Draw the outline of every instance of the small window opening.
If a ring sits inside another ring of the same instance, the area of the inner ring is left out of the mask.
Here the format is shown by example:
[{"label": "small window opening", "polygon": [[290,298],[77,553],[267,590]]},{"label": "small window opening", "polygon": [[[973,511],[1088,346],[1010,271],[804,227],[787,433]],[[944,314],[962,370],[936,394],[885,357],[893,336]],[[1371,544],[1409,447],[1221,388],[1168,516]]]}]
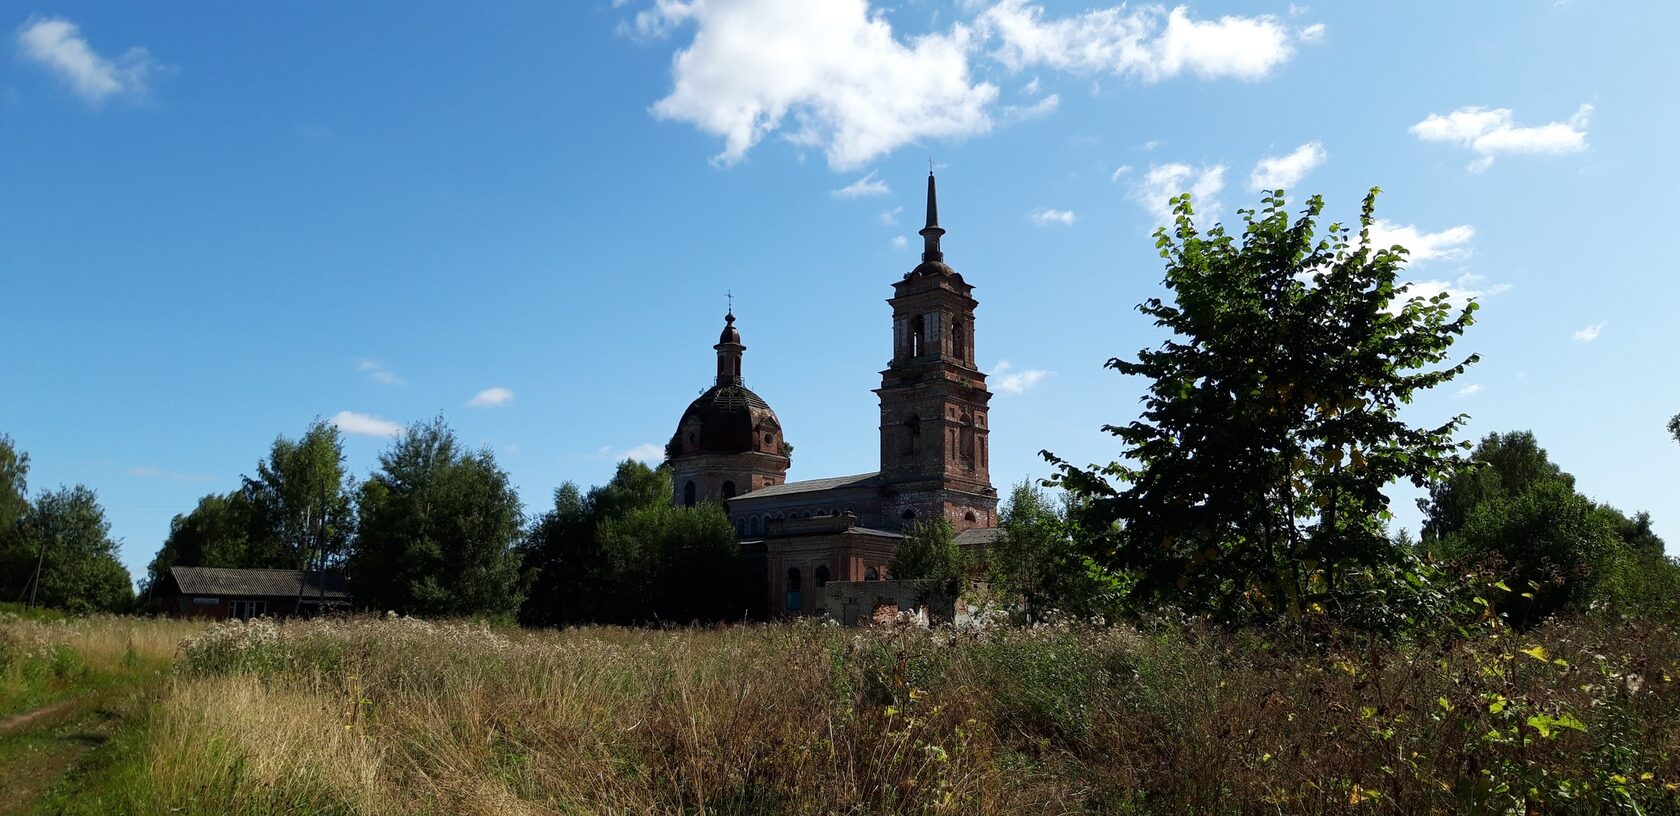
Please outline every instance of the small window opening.
[{"label": "small window opening", "polygon": [[814,575],[815,586],[818,588],[823,588],[830,579],[830,573],[827,566],[823,565],[816,568]]},{"label": "small window opening", "polygon": [[684,505],[691,507],[696,504],[696,495],[697,491],[695,483],[692,480],[685,483],[684,492]]},{"label": "small window opening", "polygon": [[733,498],[736,494],[736,487],[734,481],[724,481],[721,488],[723,498],[728,499]]}]

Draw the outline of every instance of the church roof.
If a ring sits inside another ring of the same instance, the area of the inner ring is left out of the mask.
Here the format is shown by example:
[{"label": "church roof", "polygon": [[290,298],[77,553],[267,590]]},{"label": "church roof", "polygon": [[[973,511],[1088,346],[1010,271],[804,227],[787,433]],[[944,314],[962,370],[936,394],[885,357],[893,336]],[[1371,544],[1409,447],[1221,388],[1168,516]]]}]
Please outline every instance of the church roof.
[{"label": "church roof", "polygon": [[863,474],[798,481],[769,486],[735,497],[735,500],[766,498],[855,487],[866,487],[878,485],[880,480],[878,471]]},{"label": "church roof", "polygon": [[754,450],[754,432],[762,425],[779,429],[779,423],[768,403],[755,393],[739,384],[720,384],[709,389],[690,404],[679,423],[678,434],[695,418],[699,421],[698,450],[689,452],[722,453],[738,453]]}]

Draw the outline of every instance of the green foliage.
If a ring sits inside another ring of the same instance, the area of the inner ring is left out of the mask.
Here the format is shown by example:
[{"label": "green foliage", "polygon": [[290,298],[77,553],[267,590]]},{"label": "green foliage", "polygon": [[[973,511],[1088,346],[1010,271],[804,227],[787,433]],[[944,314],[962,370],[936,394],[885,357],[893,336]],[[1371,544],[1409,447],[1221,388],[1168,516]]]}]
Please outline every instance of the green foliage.
[{"label": "green foliage", "polygon": [[603,518],[595,533],[605,565],[605,584],[616,589],[612,603],[599,609],[601,619],[624,622],[673,621],[680,623],[740,618],[746,606],[740,550],[734,529],[721,503],[708,502],[692,507],[675,507],[667,501],[633,510],[618,518]]},{"label": "green foliage", "polygon": [[1359,604],[1396,601],[1406,590],[1407,555],[1385,533],[1389,502],[1382,489],[1400,478],[1422,485],[1440,476],[1456,461],[1453,435],[1463,416],[1432,428],[1411,427],[1398,414],[1416,393],[1450,381],[1478,358],[1448,364],[1450,346],[1471,324],[1475,303],[1456,311],[1445,296],[1409,297],[1398,278],[1406,250],[1368,246],[1376,190],[1364,200],[1357,238],[1337,223],[1319,238],[1320,197],[1310,198],[1301,216],[1292,222],[1280,190],[1266,197],[1263,211],[1243,211],[1245,226],[1240,244],[1220,226],[1203,235],[1193,226],[1188,195],[1175,199],[1176,227],[1156,234],[1173,303],[1152,297],[1138,307],[1172,335],[1160,348],[1140,350],[1137,362],[1111,358],[1107,367],[1149,380],[1143,416],[1128,424],[1104,426],[1125,445],[1122,461],[1082,469],[1045,452],[1060,471],[1054,481],[1078,500],[1072,518],[1096,563],[1135,581],[1126,591],[1134,609],[1169,603],[1231,623],[1323,612],[1341,619],[1394,620],[1396,615],[1372,615]]},{"label": "green foliage", "polygon": [[519,614],[527,625],[556,625],[582,623],[642,623],[654,621],[726,620],[739,617],[746,605],[738,541],[722,507],[711,503],[684,509],[672,506],[670,472],[632,460],[621,461],[608,485],[593,487],[586,495],[571,482],[556,490],[554,507],[539,518],[521,545],[524,568],[532,583],[532,593]]},{"label": "green foliage", "polygon": [[255,476],[242,477],[241,489],[228,493],[205,495],[191,512],[173,517],[169,533],[147,570],[145,595],[174,566],[295,569],[329,567],[342,561],[355,520],[343,467],[342,441],[337,428],[317,420],[295,441],[282,436],[275,440],[266,459],[258,461]]},{"label": "green foliage", "polygon": [[345,486],[344,457],[339,429],[324,421],[316,419],[296,442],[281,435],[272,444],[268,458],[258,462],[255,477],[244,477],[241,491],[256,527],[245,566],[258,567],[304,568],[323,558],[328,562],[342,558],[355,524],[350,495]]},{"label": "green foliage", "polygon": [[516,611],[521,600],[518,557],[512,548],[520,535],[522,519],[518,496],[488,450],[466,451],[441,419],[412,425],[379,458],[380,468],[362,485],[358,501],[359,521],[348,564],[353,591],[359,605],[408,613],[448,616],[507,615]]},{"label": "green foliage", "polygon": [[1073,536],[1074,531],[1061,508],[1054,505],[1044,491],[1024,481],[1014,488],[998,524],[1004,535],[986,550],[987,576],[992,589],[1005,598],[1020,598],[1026,619],[1035,620],[1053,610],[1084,617],[1108,611],[1111,589],[1108,582],[1094,579],[1092,566]]},{"label": "green foliage", "polygon": [[965,579],[972,565],[972,556],[955,542],[954,530],[950,522],[942,518],[914,522],[910,524],[889,567],[889,575],[895,579],[922,579],[942,581],[960,581]]},{"label": "green foliage", "polygon": [[0,546],[4,543],[7,536],[12,531],[28,510],[27,476],[29,468],[29,455],[17,450],[12,439],[6,435],[0,435]]},{"label": "green foliage", "polygon": [[[119,545],[109,536],[109,524],[93,490],[79,485],[41,494],[29,508],[0,548],[0,597],[27,602],[33,594],[36,604],[58,608],[74,614],[128,610],[132,602],[130,576],[118,559]],[[39,563],[38,586],[33,584]]]},{"label": "green foliage", "polygon": [[1551,461],[1530,431],[1486,435],[1473,451],[1471,464],[1431,487],[1429,499],[1420,503],[1426,515],[1422,544],[1436,559],[1493,568],[1515,592],[1493,598],[1493,607],[1517,625],[1528,625],[1563,608],[1585,609],[1597,601],[1614,599],[1619,608],[1632,603],[1667,605],[1660,588],[1677,585],[1670,562],[1663,558],[1663,541],[1652,532],[1649,514],[1640,513],[1630,518],[1577,492],[1574,478]]},{"label": "green foliage", "polygon": [[1668,423],[1667,428],[1676,441],[1680,443],[1680,413],[1677,413]]}]

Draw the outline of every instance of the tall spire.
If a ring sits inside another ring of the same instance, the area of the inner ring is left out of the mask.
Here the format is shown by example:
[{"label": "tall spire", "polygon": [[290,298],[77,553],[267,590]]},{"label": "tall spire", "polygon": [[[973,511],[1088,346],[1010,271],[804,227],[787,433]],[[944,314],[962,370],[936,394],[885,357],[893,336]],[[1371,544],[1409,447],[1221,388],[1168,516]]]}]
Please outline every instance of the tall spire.
[{"label": "tall spire", "polygon": [[928,178],[926,218],[926,226],[918,232],[924,239],[924,251],[921,258],[925,262],[943,262],[940,240],[945,231],[938,225],[935,178],[931,168]]}]

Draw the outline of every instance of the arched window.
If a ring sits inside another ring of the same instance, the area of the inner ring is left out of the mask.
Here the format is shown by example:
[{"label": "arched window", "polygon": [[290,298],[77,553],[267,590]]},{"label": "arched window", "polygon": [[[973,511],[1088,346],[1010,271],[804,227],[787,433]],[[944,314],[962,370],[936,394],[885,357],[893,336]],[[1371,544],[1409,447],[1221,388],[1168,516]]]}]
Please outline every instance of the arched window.
[{"label": "arched window", "polygon": [[922,356],[925,328],[924,318],[919,315],[912,318],[910,322],[909,347],[909,353],[912,358]]},{"label": "arched window", "polygon": [[816,568],[814,575],[815,586],[818,588],[823,588],[830,579],[830,573],[827,565],[821,565]]},{"label": "arched window", "polygon": [[748,520],[748,535],[756,536],[760,534],[761,526],[760,518],[755,516]]},{"label": "arched window", "polygon": [[734,481],[724,481],[721,490],[723,499],[728,499],[733,498],[736,494],[736,487]]},{"label": "arched window", "polygon": [[977,520],[976,514],[972,511],[967,511],[964,516],[964,520],[968,522],[976,522]]},{"label": "arched window", "polygon": [[787,611],[794,612],[802,611],[803,607],[801,587],[801,573],[797,567],[788,569],[787,575],[785,607]]},{"label": "arched window", "polygon": [[921,422],[919,414],[912,414],[903,422],[905,431],[904,436],[903,453],[913,455],[917,453],[920,448]]},{"label": "arched window", "polygon": [[743,519],[736,519],[735,524],[738,536],[744,536],[746,533],[746,521]]},{"label": "arched window", "polygon": [[914,509],[906,508],[901,514],[901,520],[910,521],[916,519],[916,513]]},{"label": "arched window", "polygon": [[961,358],[965,357],[964,339],[963,328],[959,319],[953,320],[951,328],[952,340],[952,355]]},{"label": "arched window", "polygon": [[879,580],[879,573],[876,567],[871,566],[866,569],[865,576],[865,580],[870,581],[874,581]]},{"label": "arched window", "polygon": [[684,505],[692,507],[696,504],[696,484],[691,480],[686,482],[684,489]]}]

